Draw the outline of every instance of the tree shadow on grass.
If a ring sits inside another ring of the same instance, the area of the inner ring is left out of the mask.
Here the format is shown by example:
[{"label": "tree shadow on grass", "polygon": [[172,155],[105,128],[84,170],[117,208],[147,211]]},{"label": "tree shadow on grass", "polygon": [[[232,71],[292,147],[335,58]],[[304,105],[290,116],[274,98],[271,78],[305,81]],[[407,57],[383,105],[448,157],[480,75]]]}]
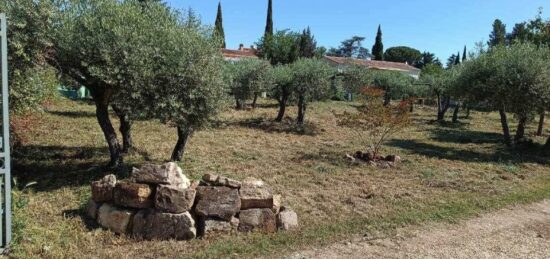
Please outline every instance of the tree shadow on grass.
[{"label": "tree shadow on grass", "polygon": [[393,139],[388,144],[389,146],[398,147],[407,150],[413,153],[435,158],[468,162],[500,162],[517,163],[532,162],[545,165],[550,164],[550,159],[539,155],[540,147],[511,148],[507,148],[503,145],[497,146],[493,153],[484,153],[463,149],[459,149],[452,147],[435,145],[414,140],[405,140]]},{"label": "tree shadow on grass", "polygon": [[[31,188],[37,191],[46,191],[58,189],[64,187],[75,187],[87,185],[91,182],[111,173],[123,178],[127,177],[130,170],[134,165],[130,164],[125,164],[119,168],[113,169],[105,168],[109,154],[107,148],[99,147],[76,147],[54,146],[27,145],[17,148],[13,153],[13,175],[17,180],[18,188],[32,182],[36,182]],[[144,157],[150,156],[145,152]]]},{"label": "tree shadow on grass", "polygon": [[295,121],[287,117],[282,122],[278,122],[264,118],[253,118],[235,122],[234,124],[241,127],[248,128],[257,129],[262,130],[269,133],[286,133],[298,135],[316,136],[319,132],[318,127],[314,124],[306,121],[305,123],[301,125],[296,123]]},{"label": "tree shadow on grass", "polygon": [[478,144],[489,143],[502,143],[502,134],[491,132],[485,132],[465,130],[455,130],[444,128],[434,129],[431,133],[432,135],[431,139],[439,142],[454,143],[459,143],[463,144],[472,143]]},{"label": "tree shadow on grass", "polygon": [[88,216],[83,208],[79,209],[75,209],[67,210],[62,211],[62,216],[65,218],[75,218],[79,217],[83,223],[84,223],[87,230],[90,231],[100,228],[101,228],[97,221]]},{"label": "tree shadow on grass", "polygon": [[94,117],[95,119],[96,114],[95,112],[85,111],[46,111],[49,113],[53,115],[65,117],[74,118],[90,117]]}]

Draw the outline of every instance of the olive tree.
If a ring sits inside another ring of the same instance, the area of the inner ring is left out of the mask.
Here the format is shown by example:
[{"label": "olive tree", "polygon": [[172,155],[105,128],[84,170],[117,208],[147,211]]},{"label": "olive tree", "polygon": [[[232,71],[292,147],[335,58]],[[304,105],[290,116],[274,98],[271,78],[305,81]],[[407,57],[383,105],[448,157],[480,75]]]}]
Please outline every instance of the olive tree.
[{"label": "olive tree", "polygon": [[[219,49],[219,42],[210,30],[203,27],[197,20],[193,26],[182,26],[176,22],[172,27],[163,27],[162,32],[167,40],[163,42],[155,52],[151,75],[146,75],[139,79],[145,84],[134,84],[120,91],[119,95],[130,96],[130,98],[121,97],[116,99],[122,101],[125,107],[146,112],[150,117],[159,119],[163,123],[177,127],[178,138],[170,159],[177,162],[182,160],[189,137],[197,130],[207,126],[210,119],[219,112],[224,102],[227,90],[224,83],[224,62]],[[191,17],[185,17],[184,21]]]},{"label": "olive tree", "polygon": [[359,93],[361,89],[372,84],[372,73],[367,67],[359,65],[353,64],[348,64],[345,68],[340,74],[340,78],[341,78],[344,90],[349,94],[353,95]]},{"label": "olive tree", "polygon": [[384,105],[388,106],[392,99],[397,99],[407,97],[411,94],[409,93],[412,83],[412,78],[399,72],[389,71],[378,71],[373,73],[373,85],[378,88],[382,89],[384,92]]},{"label": "olive tree", "polygon": [[521,141],[524,137],[526,123],[538,112],[542,109],[547,110],[550,97],[550,81],[547,80],[550,69],[550,64],[548,63],[549,51],[548,47],[540,47],[530,44],[514,44],[510,46],[496,46],[488,52],[479,56],[478,58],[464,63],[460,72],[456,78],[456,86],[463,95],[472,100],[486,103],[490,107],[499,111],[504,136],[504,140],[507,145],[511,145],[512,141],[508,124],[507,112],[515,115],[519,120],[514,141]]},{"label": "olive tree", "polygon": [[229,72],[231,76],[231,92],[235,98],[236,104],[236,109],[240,110],[244,108],[246,100],[253,98],[252,107],[255,108],[256,102],[259,94],[267,89],[270,84],[269,81],[269,74],[268,74],[270,66],[269,62],[258,59],[246,59],[236,62],[227,64]]},{"label": "olive tree", "polygon": [[300,59],[292,64],[291,68],[293,72],[293,88],[298,100],[298,109],[297,124],[303,124],[304,122],[307,102],[313,100],[322,100],[327,98],[330,88],[331,77],[333,77],[335,73],[334,69],[326,62],[318,59]]},{"label": "olive tree", "polygon": [[273,86],[271,93],[272,97],[273,97],[278,101],[279,105],[279,109],[278,114],[275,121],[280,122],[283,120],[285,113],[287,105],[293,93],[293,82],[294,80],[293,75],[293,71],[289,65],[280,65],[274,67],[270,70],[270,74],[271,82]]}]

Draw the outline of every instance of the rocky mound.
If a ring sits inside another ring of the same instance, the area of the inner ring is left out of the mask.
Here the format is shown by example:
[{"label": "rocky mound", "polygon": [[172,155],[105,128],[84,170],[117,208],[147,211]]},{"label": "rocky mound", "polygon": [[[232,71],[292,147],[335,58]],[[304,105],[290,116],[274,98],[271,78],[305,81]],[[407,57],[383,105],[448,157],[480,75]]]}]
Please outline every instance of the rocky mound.
[{"label": "rocky mound", "polygon": [[260,180],[252,178],[245,178],[242,182],[213,174],[205,174],[201,181],[190,182],[175,163],[168,163],[161,165],[146,164],[139,169],[134,168],[129,179],[117,180],[113,174],[91,183],[92,196],[87,206],[87,214],[98,222],[100,226],[120,234],[126,234],[138,239],[147,239],[166,240],[170,239],[185,240],[212,235],[227,234],[236,231],[242,232],[259,231],[271,233],[281,230],[292,230],[298,227],[297,215],[292,209],[281,207],[281,195],[274,195],[270,187]]}]

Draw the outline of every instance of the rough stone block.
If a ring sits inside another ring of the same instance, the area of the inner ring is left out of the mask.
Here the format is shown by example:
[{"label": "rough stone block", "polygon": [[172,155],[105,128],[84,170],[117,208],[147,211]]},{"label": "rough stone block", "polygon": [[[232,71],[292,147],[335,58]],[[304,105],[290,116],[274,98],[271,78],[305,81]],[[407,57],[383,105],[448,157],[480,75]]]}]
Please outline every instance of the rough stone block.
[{"label": "rough stone block", "polygon": [[181,189],[173,186],[167,185],[158,185],[155,196],[155,208],[161,211],[171,213],[182,213],[188,211],[192,208],[195,199],[196,193],[196,189]]},{"label": "rough stone block", "polygon": [[278,229],[285,230],[293,230],[298,228],[299,227],[297,214],[293,210],[288,208],[282,207],[281,210],[277,216],[277,225]]},{"label": "rough stone block", "polygon": [[111,174],[104,177],[100,180],[92,182],[91,185],[92,199],[97,202],[108,202],[113,200],[113,190],[116,184],[116,176]]},{"label": "rough stone block", "polygon": [[196,214],[201,217],[209,218],[213,217],[229,221],[239,210],[241,206],[241,202],[238,190],[227,187],[198,186],[197,191],[197,203],[195,209]]},{"label": "rough stone block", "polygon": [[104,204],[99,208],[98,215],[98,223],[102,226],[114,232],[119,234],[123,234],[128,233],[128,227],[131,221],[132,217],[134,213],[132,210],[124,209],[113,206],[109,204]]},{"label": "rough stone block", "polygon": [[271,190],[263,181],[251,178],[247,178],[242,184],[239,192],[241,199],[241,210],[244,210],[254,208],[273,208],[273,195]]},{"label": "rough stone block", "polygon": [[239,218],[240,222],[238,228],[239,231],[244,232],[248,232],[256,230],[268,233],[272,233],[276,232],[277,228],[276,221],[276,215],[269,209],[250,209],[248,210],[242,210],[239,214]]},{"label": "rough stone block", "polygon": [[141,183],[160,184],[171,185],[179,187],[184,189],[190,187],[190,182],[188,178],[184,174],[183,176],[182,169],[175,163],[172,162],[161,165],[147,164],[143,166],[139,169],[134,168],[131,177],[131,179],[137,182]]},{"label": "rough stone block", "polygon": [[145,184],[135,183],[127,181],[119,181],[116,185],[114,192],[114,201],[116,205],[124,207],[137,208],[149,208],[153,206],[153,190],[149,185]]},{"label": "rough stone block", "polygon": [[151,209],[144,209],[146,210],[141,210],[135,215],[132,226],[132,233],[135,237],[150,240],[168,240],[172,239],[181,240],[188,240],[196,237],[196,229],[195,222],[190,213],[186,212],[179,214],[174,214],[157,212]]}]

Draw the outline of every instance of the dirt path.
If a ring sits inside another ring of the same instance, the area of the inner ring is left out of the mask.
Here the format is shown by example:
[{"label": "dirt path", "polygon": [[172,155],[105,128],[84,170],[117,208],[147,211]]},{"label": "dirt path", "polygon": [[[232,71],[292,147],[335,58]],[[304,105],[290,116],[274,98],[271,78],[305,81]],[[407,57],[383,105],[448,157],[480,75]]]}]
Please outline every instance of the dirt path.
[{"label": "dirt path", "polygon": [[550,199],[539,203],[502,210],[484,215],[477,218],[468,220],[458,224],[435,224],[428,227],[400,230],[394,237],[371,240],[363,238],[318,249],[295,254],[290,258],[469,258],[550,258]]}]

